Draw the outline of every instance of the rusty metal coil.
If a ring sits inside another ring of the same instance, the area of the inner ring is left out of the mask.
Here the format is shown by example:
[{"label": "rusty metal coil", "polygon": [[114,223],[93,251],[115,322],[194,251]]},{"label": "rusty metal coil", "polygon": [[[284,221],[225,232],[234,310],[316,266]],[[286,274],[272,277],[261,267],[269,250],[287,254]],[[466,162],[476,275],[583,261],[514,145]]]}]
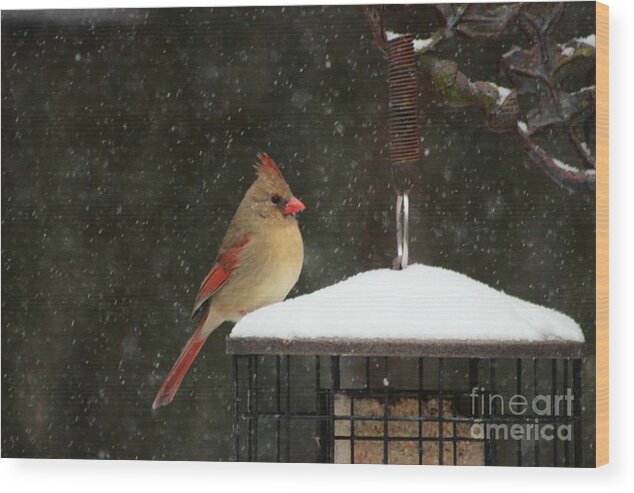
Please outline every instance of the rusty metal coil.
[{"label": "rusty metal coil", "polygon": [[393,166],[416,163],[419,158],[419,129],[416,66],[416,61],[412,34],[406,34],[387,42],[389,102],[390,158]]}]

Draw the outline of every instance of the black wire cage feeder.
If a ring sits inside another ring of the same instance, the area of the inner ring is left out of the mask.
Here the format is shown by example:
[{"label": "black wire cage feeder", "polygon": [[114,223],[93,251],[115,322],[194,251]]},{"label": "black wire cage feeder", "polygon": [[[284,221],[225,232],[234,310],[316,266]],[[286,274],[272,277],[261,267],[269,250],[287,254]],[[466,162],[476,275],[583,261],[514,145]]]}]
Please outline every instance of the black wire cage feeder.
[{"label": "black wire cage feeder", "polygon": [[[283,341],[229,338],[228,349],[232,352],[234,397],[234,461],[469,465],[547,466],[558,467],[583,467],[582,442],[582,362],[581,345],[568,343],[483,345],[469,347],[443,343],[369,344],[326,341],[304,341],[290,344]],[[509,403],[519,395],[535,399],[541,395],[562,396],[560,409],[547,416],[530,411],[519,415],[509,413]],[[521,438],[512,430],[521,430]]]},{"label": "black wire cage feeder", "polygon": [[[423,338],[411,340],[378,339],[364,340],[319,337],[294,339],[263,337],[242,337],[230,334],[226,350],[232,355],[234,403],[234,461],[471,465],[554,466],[582,466],[582,342],[561,340],[522,341],[516,339],[489,341],[431,340]],[[411,172],[419,159],[419,139],[416,68],[412,35],[404,35],[384,42],[388,61],[390,153],[396,197],[397,255],[393,267],[398,270],[408,267],[408,194]],[[548,404],[542,396],[554,396],[558,402]],[[541,411],[547,405],[551,406],[548,413]]]}]

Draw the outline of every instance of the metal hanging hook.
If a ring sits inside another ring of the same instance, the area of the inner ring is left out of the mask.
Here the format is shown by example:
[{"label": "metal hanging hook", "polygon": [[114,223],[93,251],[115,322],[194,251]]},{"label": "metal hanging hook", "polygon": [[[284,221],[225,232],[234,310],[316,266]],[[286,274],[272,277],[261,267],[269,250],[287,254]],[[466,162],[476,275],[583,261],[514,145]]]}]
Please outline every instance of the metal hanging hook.
[{"label": "metal hanging hook", "polygon": [[409,221],[409,190],[413,181],[413,174],[420,157],[419,138],[418,98],[415,54],[412,34],[405,34],[387,42],[389,101],[390,156],[392,167],[392,176],[396,195],[397,255],[393,267],[397,269],[405,269],[408,265]]},{"label": "metal hanging hook", "polygon": [[396,203],[397,244],[397,257],[395,260],[395,269],[405,269],[408,265],[409,224],[409,199],[408,192],[406,191],[401,193],[397,194]]},{"label": "metal hanging hook", "polygon": [[416,171],[420,158],[420,128],[418,102],[418,83],[416,58],[413,35],[409,33],[395,36],[387,36],[383,17],[384,7],[379,5],[365,7],[366,16],[372,31],[375,43],[387,58],[388,66],[389,110],[389,128],[390,156],[393,187],[396,193],[397,256],[393,262],[393,269],[405,269],[409,262],[409,191],[415,181]]}]

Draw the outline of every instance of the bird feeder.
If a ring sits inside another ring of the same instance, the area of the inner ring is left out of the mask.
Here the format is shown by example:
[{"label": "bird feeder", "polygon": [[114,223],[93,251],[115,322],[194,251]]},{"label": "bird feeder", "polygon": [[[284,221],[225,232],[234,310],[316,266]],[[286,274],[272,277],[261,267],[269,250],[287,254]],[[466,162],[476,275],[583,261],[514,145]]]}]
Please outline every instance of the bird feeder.
[{"label": "bird feeder", "polygon": [[564,314],[506,295],[456,272],[422,265],[408,266],[408,195],[414,170],[420,156],[415,60],[412,35],[383,40],[388,61],[390,156],[396,201],[397,256],[391,269],[366,272],[319,291],[260,309],[244,317],[234,328],[226,343],[233,360],[234,418],[234,460],[239,461],[485,465],[578,466],[583,465],[581,388],[583,335],[578,325]]},{"label": "bird feeder", "polygon": [[561,313],[507,295],[454,271],[415,264],[403,270],[386,269],[366,272],[319,291],[270,306],[246,316],[232,329],[227,348],[233,357],[234,411],[234,460],[253,461],[483,465],[582,466],[581,368],[583,336],[578,324]]}]

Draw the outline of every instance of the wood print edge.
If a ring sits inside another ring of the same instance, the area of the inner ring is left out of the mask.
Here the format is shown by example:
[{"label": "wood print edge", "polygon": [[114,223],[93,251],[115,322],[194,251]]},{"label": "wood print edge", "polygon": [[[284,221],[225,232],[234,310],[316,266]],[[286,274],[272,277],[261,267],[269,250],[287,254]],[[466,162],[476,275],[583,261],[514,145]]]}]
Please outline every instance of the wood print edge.
[{"label": "wood print edge", "polygon": [[609,216],[608,212],[609,196],[609,44],[609,7],[596,1],[596,87],[597,91],[596,110],[596,161],[597,165],[596,214],[596,382],[596,467],[609,463]]}]

